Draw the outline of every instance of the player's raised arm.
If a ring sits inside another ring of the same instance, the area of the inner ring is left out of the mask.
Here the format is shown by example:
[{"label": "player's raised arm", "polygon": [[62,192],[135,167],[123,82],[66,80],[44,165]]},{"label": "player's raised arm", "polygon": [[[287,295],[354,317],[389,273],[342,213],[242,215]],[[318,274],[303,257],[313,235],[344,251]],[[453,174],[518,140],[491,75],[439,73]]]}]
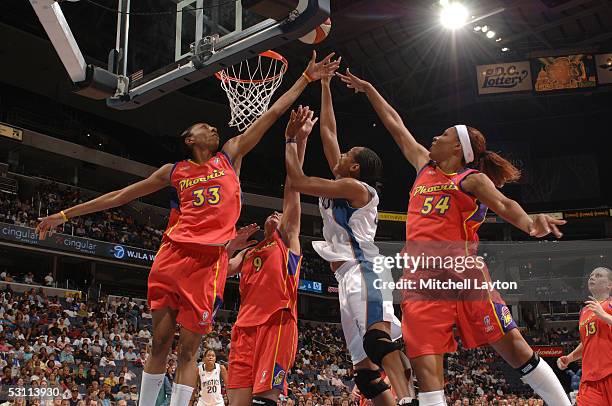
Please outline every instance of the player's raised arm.
[{"label": "player's raised arm", "polygon": [[40,239],[44,239],[47,233],[52,231],[58,226],[69,220],[70,218],[101,211],[116,207],[121,206],[141,197],[155,192],[165,187],[170,186],[170,176],[173,168],[173,164],[166,164],[157,170],[147,178],[122,189],[107,193],[94,199],[61,211],[52,215],[39,219],[40,222],[35,230]]},{"label": "player's raised arm", "polygon": [[313,51],[311,59],[305,71],[289,90],[282,95],[274,104],[243,133],[227,141],[223,147],[223,151],[229,155],[234,162],[238,162],[252,149],[256,146],[263,136],[268,130],[290,107],[296,100],[310,82],[318,80],[325,76],[332,76],[339,65],[339,62],[329,62],[335,53],[330,54],[320,62],[316,62],[316,52]]},{"label": "player's raised arm", "polygon": [[286,133],[286,150],[285,155],[287,175],[293,189],[301,193],[317,197],[338,198],[343,198],[353,202],[367,202],[369,198],[369,192],[360,182],[352,178],[344,178],[336,180],[331,180],[315,177],[309,177],[304,174],[299,161],[296,137],[300,134],[299,129],[306,124],[307,121],[317,121],[313,117],[313,112],[308,107],[300,108],[292,113]]},{"label": "player's raised arm", "polygon": [[[283,214],[280,226],[281,233],[289,245],[289,248],[295,253],[301,253],[299,238],[301,223],[301,212],[300,193],[293,188],[290,177],[286,175],[283,200]],[[305,152],[308,136],[311,132],[313,127],[317,119],[310,118],[304,122],[303,126],[297,130],[295,141],[297,144],[299,167],[303,166]],[[296,131],[291,126],[294,122],[290,120],[285,131]],[[291,117],[294,118],[296,113],[292,110]],[[293,142],[293,140],[289,140],[288,142]]]},{"label": "player's raised arm", "polygon": [[353,75],[348,68],[345,75],[337,73],[343,82],[347,84],[347,87],[355,90],[355,92],[364,92],[379,117],[396,142],[405,158],[418,170],[424,166],[429,160],[429,153],[427,149],[416,141],[414,137],[406,127],[400,116],[397,112],[380,94],[372,84]]},{"label": "player's raised arm", "polygon": [[528,215],[518,203],[502,194],[495,186],[488,176],[483,173],[477,173],[469,176],[465,178],[461,185],[462,189],[472,194],[480,201],[489,208],[511,224],[532,236],[540,238],[552,233],[558,238],[562,238],[562,234],[557,226],[566,224],[565,220],[554,219],[550,216],[543,214],[539,214],[533,219]]},{"label": "player's raised arm", "polygon": [[[321,82],[322,92],[321,97],[320,134],[325,156],[332,171],[339,161],[341,154],[337,138],[337,132],[335,116],[333,106],[333,102],[330,84],[331,82],[331,77],[322,77]],[[339,58],[337,62],[341,62],[341,58]]]}]

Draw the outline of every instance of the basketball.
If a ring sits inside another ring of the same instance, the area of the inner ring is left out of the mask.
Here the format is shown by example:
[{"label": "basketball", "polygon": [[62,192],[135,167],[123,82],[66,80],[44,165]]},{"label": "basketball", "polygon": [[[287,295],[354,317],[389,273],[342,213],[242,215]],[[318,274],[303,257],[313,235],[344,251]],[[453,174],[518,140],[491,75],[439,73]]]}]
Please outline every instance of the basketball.
[{"label": "basketball", "polygon": [[321,42],[327,38],[331,29],[331,19],[329,18],[315,29],[299,39],[302,42],[308,44],[317,44]]}]

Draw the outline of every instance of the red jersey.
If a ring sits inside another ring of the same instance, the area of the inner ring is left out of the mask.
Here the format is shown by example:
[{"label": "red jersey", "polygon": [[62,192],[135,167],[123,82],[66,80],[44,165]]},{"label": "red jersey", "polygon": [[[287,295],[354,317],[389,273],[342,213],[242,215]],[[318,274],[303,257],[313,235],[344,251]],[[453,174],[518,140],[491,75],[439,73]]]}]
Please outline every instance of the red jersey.
[{"label": "red jersey", "polygon": [[176,163],[171,173],[171,182],[175,195],[171,202],[171,212],[169,222],[164,236],[175,242],[184,243],[210,245],[222,245],[236,236],[235,225],[240,215],[241,201],[240,182],[227,155],[221,151],[204,163],[200,165],[190,160],[181,161]]},{"label": "red jersey", "polygon": [[302,257],[290,251],[282,239],[279,232],[275,231],[272,237],[262,241],[252,249],[248,251],[243,260],[240,278],[240,294],[241,302],[237,320],[235,324],[240,327],[250,327],[265,323],[272,314],[281,309],[289,309],[293,317],[297,321],[297,294],[301,261]]},{"label": "red jersey", "polygon": [[[582,357],[582,381],[598,381],[612,374],[612,326],[608,324],[595,315],[593,311],[585,307],[582,310],[580,315],[579,326],[580,337],[583,348]],[[600,304],[606,312],[612,315],[612,299],[609,298]]]},{"label": "red jersey", "polygon": [[487,207],[481,203],[472,195],[461,189],[461,183],[467,176],[479,172],[473,169],[465,168],[455,173],[446,174],[431,160],[418,173],[410,193],[406,226],[406,241],[478,241],[477,231],[484,220],[486,215]]}]

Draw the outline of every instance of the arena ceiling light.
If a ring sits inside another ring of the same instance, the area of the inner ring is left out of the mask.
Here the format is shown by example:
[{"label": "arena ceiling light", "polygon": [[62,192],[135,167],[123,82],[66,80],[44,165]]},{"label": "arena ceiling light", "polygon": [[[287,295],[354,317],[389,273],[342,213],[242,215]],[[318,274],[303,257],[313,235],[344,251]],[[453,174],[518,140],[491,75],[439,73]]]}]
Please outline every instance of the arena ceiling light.
[{"label": "arena ceiling light", "polygon": [[495,31],[489,31],[486,33],[486,37],[490,39],[494,38],[496,34]]},{"label": "arena ceiling light", "polygon": [[465,25],[467,21],[469,16],[469,12],[465,6],[458,2],[441,2],[442,8],[440,16],[440,21],[443,26],[448,29],[456,29],[460,28]]}]

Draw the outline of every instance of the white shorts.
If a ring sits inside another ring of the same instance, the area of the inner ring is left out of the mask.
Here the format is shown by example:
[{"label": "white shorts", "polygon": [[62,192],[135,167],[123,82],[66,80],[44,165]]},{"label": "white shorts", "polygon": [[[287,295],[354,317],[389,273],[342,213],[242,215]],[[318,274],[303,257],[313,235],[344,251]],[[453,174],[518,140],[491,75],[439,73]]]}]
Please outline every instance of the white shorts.
[{"label": "white shorts", "polygon": [[218,404],[215,401],[207,403],[201,398],[199,398],[197,404],[197,406],[226,406],[222,397]]},{"label": "white shorts", "polygon": [[387,281],[392,281],[391,272],[375,273],[370,262],[362,262],[350,261],[345,263],[334,273],[338,282],[340,310],[342,327],[348,349],[354,365],[368,358],[363,348],[363,338],[369,326],[380,321],[391,322],[391,338],[395,341],[402,336],[400,320],[394,315],[393,300],[390,290],[367,289],[368,286],[372,286],[375,279],[381,279]]}]

